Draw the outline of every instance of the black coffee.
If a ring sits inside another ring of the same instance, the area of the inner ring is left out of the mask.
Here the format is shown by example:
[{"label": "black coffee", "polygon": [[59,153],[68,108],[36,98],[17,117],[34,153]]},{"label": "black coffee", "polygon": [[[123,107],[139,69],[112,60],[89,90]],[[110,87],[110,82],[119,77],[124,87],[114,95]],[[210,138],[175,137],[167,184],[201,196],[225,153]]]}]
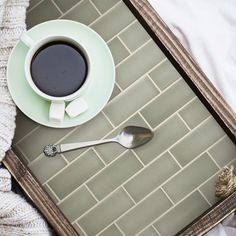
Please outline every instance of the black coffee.
[{"label": "black coffee", "polygon": [[79,89],[84,83],[86,79],[87,71],[87,65],[86,60],[82,52],[78,48],[71,44],[66,42],[58,41],[46,44],[37,51],[32,60],[31,65],[31,75],[34,82],[38,89],[47,94],[53,96],[57,97],[61,97],[69,95],[73,93]]}]

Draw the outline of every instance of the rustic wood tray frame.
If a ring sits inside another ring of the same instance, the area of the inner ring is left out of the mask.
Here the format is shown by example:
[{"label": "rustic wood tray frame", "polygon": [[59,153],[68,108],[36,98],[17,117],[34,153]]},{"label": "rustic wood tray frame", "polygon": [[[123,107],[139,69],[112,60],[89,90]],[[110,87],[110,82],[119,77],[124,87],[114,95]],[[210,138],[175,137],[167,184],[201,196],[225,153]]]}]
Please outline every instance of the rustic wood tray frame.
[{"label": "rustic wood tray frame", "polygon": [[[168,27],[156,13],[147,0],[123,0],[157,44],[163,51],[182,76],[205,105],[235,144],[236,142],[236,116],[234,112],[215,88],[206,76],[197,65],[188,53],[179,42]],[[49,196],[43,189],[41,185],[28,168],[17,156],[11,149],[7,153],[3,163],[25,192],[31,199],[38,209],[44,216],[59,235],[73,236],[78,234],[63,214]],[[230,196],[219,202],[200,216],[193,222],[176,235],[203,235],[230,214],[236,210],[236,192],[233,192]]]}]

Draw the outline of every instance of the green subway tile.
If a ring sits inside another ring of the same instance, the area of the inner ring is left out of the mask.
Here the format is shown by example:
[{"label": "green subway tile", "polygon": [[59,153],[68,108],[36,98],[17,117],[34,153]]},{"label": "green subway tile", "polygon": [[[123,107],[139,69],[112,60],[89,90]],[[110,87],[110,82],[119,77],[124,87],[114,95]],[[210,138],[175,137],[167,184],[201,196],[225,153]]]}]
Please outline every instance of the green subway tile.
[{"label": "green subway tile", "polygon": [[182,79],[176,83],[172,86],[166,91],[159,96],[146,107],[141,111],[142,114],[149,123],[153,128],[157,126],[180,108],[195,96],[191,89],[189,87],[183,79]]},{"label": "green subway tile", "polygon": [[43,126],[39,126],[41,127],[37,129],[29,135],[26,138],[19,142],[19,146],[24,152],[29,160],[31,161],[33,160],[43,152],[43,150],[44,146],[51,143],[55,143],[59,140],[70,131],[74,128],[60,129],[50,128]]},{"label": "green subway tile", "polygon": [[112,7],[117,3],[120,1],[118,0],[92,0],[92,1],[101,13],[103,13],[110,9]]},{"label": "green subway tile", "polygon": [[179,168],[177,164],[170,155],[169,153],[166,153],[163,155],[136,176],[128,182],[125,186],[126,189],[136,202],[140,201],[143,198],[149,193],[156,188],[175,173],[179,170]]},{"label": "green subway tile", "polygon": [[163,187],[164,189],[173,201],[176,202],[180,201],[183,197],[192,191],[202,183],[218,171],[218,169],[214,162],[211,159],[207,154],[204,154],[192,163],[186,168],[179,173],[172,179],[166,183]]},{"label": "green subway tile", "polygon": [[108,43],[108,45],[111,51],[115,64],[117,64],[129,55],[129,52],[128,51],[117,37],[116,36],[113,40]]},{"label": "green subway tile", "polygon": [[107,105],[104,110],[104,111],[113,123],[113,124],[117,125],[123,121],[135,112],[144,105],[151,99],[156,96],[158,92],[155,87],[147,77],[144,77],[137,83],[129,89],[124,92],[114,100]]},{"label": "green subway tile", "polygon": [[180,77],[179,73],[177,71],[173,66],[168,60],[167,60],[162,63],[156,68],[149,73],[150,76],[157,86],[162,90],[169,86]]},{"label": "green subway tile", "polygon": [[92,4],[89,1],[85,0],[87,1],[83,1],[74,8],[67,13],[61,18],[66,19],[77,21],[84,24],[88,25],[98,18],[99,14]]},{"label": "green subway tile", "polygon": [[103,229],[131,207],[132,207],[133,204],[130,198],[126,194],[123,190],[119,189],[96,207],[84,216],[78,221],[79,224],[85,231],[89,236],[95,235]]},{"label": "green subway tile", "polygon": [[174,155],[181,165],[184,165],[195,158],[196,156],[200,154],[205,150],[211,145],[213,144],[221,137],[225,134],[224,132],[215,120],[211,117],[194,131],[190,133],[182,140],[171,149],[171,151]]},{"label": "green subway tile", "polygon": [[196,99],[191,102],[179,112],[179,113],[188,125],[189,127],[193,129],[194,128],[204,120],[208,117],[210,116],[210,114],[209,112],[201,102],[199,99]]},{"label": "green subway tile", "polygon": [[16,128],[13,143],[13,145],[31,131],[38,126],[38,124],[27,117],[21,112],[19,111],[17,112],[16,123]]},{"label": "green subway tile", "polygon": [[79,235],[80,236],[87,236],[76,223],[72,225]]},{"label": "green subway tile", "polygon": [[170,211],[158,220],[154,225],[160,233],[163,236],[170,236],[174,235],[184,227],[186,226],[202,213],[209,208],[209,206],[203,198],[198,192],[195,192],[192,194],[187,198]]},{"label": "green subway tile", "polygon": [[215,175],[208,180],[205,184],[201,186],[200,190],[207,199],[212,205],[216,203],[216,202],[220,200],[220,199],[215,196],[215,191],[216,183],[218,179],[218,175],[220,174],[217,174]]},{"label": "green subway tile", "polygon": [[118,95],[119,95],[121,91],[115,83],[112,94],[110,98],[110,101]]},{"label": "green subway tile", "polygon": [[26,21],[27,29],[28,29],[42,22],[58,18],[60,16],[60,12],[52,2],[51,0],[45,0],[33,9],[27,13]]},{"label": "green subway tile", "polygon": [[122,40],[131,51],[133,51],[140,47],[141,46],[150,39],[150,37],[141,24],[137,21],[131,25],[124,31],[119,35]]},{"label": "green subway tile", "polygon": [[31,164],[29,166],[30,169],[41,183],[44,183],[47,179],[51,177],[64,167],[66,166],[66,163],[64,159],[59,155],[57,157],[53,158],[44,157],[40,157]]},{"label": "green subway tile", "polygon": [[[126,150],[126,149],[121,146],[121,145],[113,143],[109,143],[109,144],[97,146],[95,148],[98,153],[106,163],[108,163],[115,159],[118,156],[123,152]],[[140,116],[141,115],[136,114],[129,119],[123,124],[114,130],[108,137],[109,138],[115,137],[124,127],[131,125],[138,126],[147,127],[147,125],[144,121]]]},{"label": "green subway tile", "polygon": [[105,14],[97,21],[90,26],[101,35],[106,41],[113,37],[125,27],[135,20],[135,18],[133,15],[123,2],[121,2],[116,6],[112,9],[112,10]]},{"label": "green subway tile", "polygon": [[118,225],[125,234],[127,236],[135,235],[136,234],[140,231],[146,226],[167,210],[172,206],[170,202],[164,193],[160,190],[158,190],[126,214],[120,219],[119,219],[117,223]]},{"label": "green subway tile", "polygon": [[80,2],[82,0],[65,0],[67,1],[63,0],[54,0],[54,1],[57,5],[62,11],[62,12],[66,12],[68,10],[76,4]]},{"label": "green subway tile", "polygon": [[140,234],[137,236],[159,236],[159,235],[151,226],[149,227]]},{"label": "green subway tile", "polygon": [[47,193],[55,204],[59,203],[58,202],[58,200],[55,196],[55,195],[50,188],[46,185],[44,185],[43,188]]},{"label": "green subway tile", "polygon": [[96,200],[93,197],[84,186],[77,190],[71,195],[58,205],[61,210],[65,215],[70,222],[74,221],[75,220],[84,213],[88,210],[94,205],[96,204]]},{"label": "green subway tile", "polygon": [[231,161],[235,159],[236,159],[236,147],[228,137],[224,137],[221,141],[214,145],[209,151],[212,156],[217,163],[222,167],[226,165]]},{"label": "green subway tile", "polygon": [[37,5],[40,1],[41,0],[30,0],[29,3],[30,3],[27,9],[28,12],[30,10]]},{"label": "green subway tile", "polygon": [[118,84],[123,88],[127,87],[143,75],[154,66],[164,59],[165,56],[153,41],[151,41],[145,45],[133,54],[128,59],[123,62],[117,67],[116,74]]},{"label": "green subway tile", "polygon": [[159,127],[155,130],[153,139],[148,143],[136,149],[135,150],[135,151],[144,163],[146,164],[153,160],[153,159],[159,155],[176,142],[188,132],[188,130],[184,124],[180,119],[180,118],[175,115],[166,121]]},{"label": "green subway tile", "polygon": [[21,161],[23,161],[24,164],[28,165],[29,162],[25,156],[23,152],[22,154],[22,151],[17,145],[13,147],[13,150],[15,154],[19,157]]},{"label": "green subway tile", "polygon": [[116,188],[118,187],[126,180],[142,168],[142,166],[132,152],[128,151],[117,160],[110,165],[110,166],[105,169],[99,174],[89,181],[87,185],[99,200],[100,200]]},{"label": "green subway tile", "polygon": [[[48,184],[61,200],[62,199],[68,194],[74,190],[82,184],[89,178],[92,176],[101,169],[103,168],[103,165],[99,159],[96,155],[92,150],[90,150],[84,154],[71,165],[69,166],[51,180],[50,180]],[[63,180],[63,184],[62,186],[62,182]]]},{"label": "green subway tile", "polygon": [[[100,113],[100,114],[88,122],[87,122],[81,126],[77,129],[71,134],[62,141],[63,143],[67,143],[80,142],[93,140],[101,138],[111,130],[112,130],[112,126],[111,125],[105,117],[104,115]],[[71,161],[77,157],[83,152],[88,149],[86,148],[82,148],[84,149],[80,149],[64,153],[64,156],[70,161]],[[96,129],[96,132],[93,131]]]},{"label": "green subway tile", "polygon": [[113,224],[100,234],[99,236],[122,236],[122,235],[118,228]]}]

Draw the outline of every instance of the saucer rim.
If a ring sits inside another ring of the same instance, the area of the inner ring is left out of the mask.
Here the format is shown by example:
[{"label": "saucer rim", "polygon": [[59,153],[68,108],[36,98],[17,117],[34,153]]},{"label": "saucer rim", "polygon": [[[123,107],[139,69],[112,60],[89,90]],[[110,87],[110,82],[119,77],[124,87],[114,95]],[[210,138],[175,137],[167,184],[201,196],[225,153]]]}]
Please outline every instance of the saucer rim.
[{"label": "saucer rim", "polygon": [[[40,125],[41,125],[52,128],[70,128],[78,126],[83,124],[89,121],[95,117],[101,112],[108,102],[112,94],[115,84],[115,65],[113,57],[111,52],[107,44],[103,38],[95,31],[86,25],[76,21],[64,19],[56,19],[54,20],[46,21],[36,25],[27,31],[25,32],[29,32],[32,30],[39,30],[36,28],[42,27],[47,24],[51,24],[55,22],[61,22],[61,23],[65,22],[71,24],[78,25],[82,27],[86,28],[97,36],[103,43],[108,53],[110,58],[109,59],[112,64],[111,70],[112,70],[112,82],[108,92],[106,92],[106,98],[102,105],[100,107],[94,114],[87,118],[82,121],[78,121],[71,124],[69,123],[65,123],[64,120],[60,123],[54,123],[49,120],[46,122],[40,120],[30,116],[27,112],[24,111],[24,109],[21,109],[22,105],[17,105],[19,104],[17,100],[14,96],[14,92],[13,92],[10,84],[11,82],[9,78],[10,69],[11,69],[9,65],[12,59],[13,55],[16,50],[16,47],[20,44],[20,39],[13,48],[9,57],[8,63],[7,66],[7,83],[9,91],[14,102],[20,111],[29,118]],[[46,100],[40,97],[38,99],[42,101]],[[77,118],[69,118],[69,120],[72,120]],[[24,59],[21,60],[25,60],[26,55],[25,55]],[[80,96],[83,98],[84,94]]]}]

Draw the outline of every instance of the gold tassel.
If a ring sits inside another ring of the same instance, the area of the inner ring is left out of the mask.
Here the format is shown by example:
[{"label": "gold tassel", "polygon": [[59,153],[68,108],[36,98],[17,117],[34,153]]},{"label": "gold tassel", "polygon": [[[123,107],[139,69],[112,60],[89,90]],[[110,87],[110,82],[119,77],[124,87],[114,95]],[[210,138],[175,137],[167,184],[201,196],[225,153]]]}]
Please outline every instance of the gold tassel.
[{"label": "gold tassel", "polygon": [[216,190],[215,195],[218,197],[223,198],[227,196],[235,190],[236,186],[236,177],[234,173],[233,172],[234,168],[232,165],[229,167],[224,167],[221,174],[219,175],[218,180],[216,184]]}]

